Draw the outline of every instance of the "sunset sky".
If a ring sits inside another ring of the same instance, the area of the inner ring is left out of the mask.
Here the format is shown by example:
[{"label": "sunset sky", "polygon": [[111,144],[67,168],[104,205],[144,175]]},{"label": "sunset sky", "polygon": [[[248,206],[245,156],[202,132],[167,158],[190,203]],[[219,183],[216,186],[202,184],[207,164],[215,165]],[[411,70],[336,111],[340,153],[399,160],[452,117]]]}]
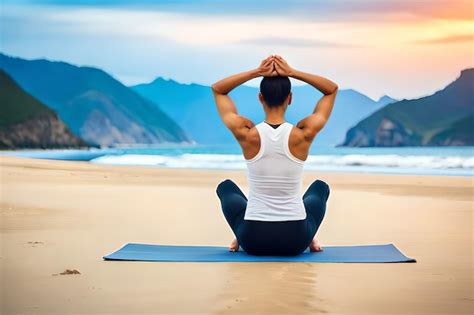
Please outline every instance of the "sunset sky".
[{"label": "sunset sky", "polygon": [[438,0],[332,1],[219,1],[215,0],[191,1],[52,1],[18,1],[2,0],[1,15],[1,51],[7,54],[27,58],[46,58],[102,68],[126,84],[132,84],[148,82],[159,76],[187,83],[210,84],[224,76],[255,67],[269,54],[276,53],[286,58],[291,65],[298,69],[326,76],[338,83],[341,88],[352,88],[376,99],[385,94],[397,98],[412,98],[430,94],[443,87],[459,75],[460,70],[474,66],[474,42],[473,1]]}]

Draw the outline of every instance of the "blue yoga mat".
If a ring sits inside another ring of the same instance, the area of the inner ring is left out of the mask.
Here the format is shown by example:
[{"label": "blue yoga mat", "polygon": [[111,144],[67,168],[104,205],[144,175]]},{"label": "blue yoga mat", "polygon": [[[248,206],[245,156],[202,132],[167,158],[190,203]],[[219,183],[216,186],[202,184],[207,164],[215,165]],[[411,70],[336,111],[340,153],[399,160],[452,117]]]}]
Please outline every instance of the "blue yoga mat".
[{"label": "blue yoga mat", "polygon": [[233,252],[229,252],[227,247],[211,246],[189,246],[159,245],[139,244],[129,243],[117,251],[109,255],[102,257],[106,260],[140,261],[181,262],[292,262],[325,263],[385,263],[408,262],[414,262],[417,260],[404,256],[393,244],[379,245],[349,246],[326,246],[322,252],[312,253],[308,250],[297,256],[256,256],[250,255],[243,251]]}]

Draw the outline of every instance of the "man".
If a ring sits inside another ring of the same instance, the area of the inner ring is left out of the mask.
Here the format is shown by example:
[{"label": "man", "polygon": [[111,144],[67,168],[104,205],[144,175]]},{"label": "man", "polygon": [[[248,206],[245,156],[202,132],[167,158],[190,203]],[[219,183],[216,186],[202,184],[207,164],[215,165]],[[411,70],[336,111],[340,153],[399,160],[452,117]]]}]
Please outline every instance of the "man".
[{"label": "man", "polygon": [[[230,251],[238,251],[239,245],[248,253],[258,255],[296,255],[302,252],[309,246],[311,251],[322,251],[314,237],[324,217],[329,190],[328,185],[319,179],[313,182],[302,197],[301,190],[303,167],[313,140],[329,119],[336,97],[338,86],[328,79],[294,69],[280,56],[272,55],[262,61],[258,68],[228,77],[212,85],[213,92],[218,110],[223,122],[233,134],[240,145],[248,167],[249,196],[248,200],[234,182],[226,179],[217,186],[217,194],[220,199],[224,215],[236,237],[229,247]],[[228,93],[241,84],[260,76],[265,77],[261,80],[259,98],[265,113],[265,120],[257,125],[239,114]],[[311,114],[300,121],[294,126],[285,121],[285,113],[292,100],[290,77],[306,82],[324,94]]]}]

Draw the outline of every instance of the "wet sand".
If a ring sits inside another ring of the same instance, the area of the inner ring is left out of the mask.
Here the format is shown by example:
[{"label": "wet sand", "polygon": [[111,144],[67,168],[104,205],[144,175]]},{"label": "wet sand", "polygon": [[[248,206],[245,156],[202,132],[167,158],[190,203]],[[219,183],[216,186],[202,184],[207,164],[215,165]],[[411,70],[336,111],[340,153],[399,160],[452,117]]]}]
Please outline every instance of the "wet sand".
[{"label": "wet sand", "polygon": [[138,313],[161,314],[185,313],[190,314],[315,314],[319,313],[374,314],[469,314],[473,308],[473,179],[466,177],[453,177],[327,173],[309,172],[305,174],[304,189],[315,179],[322,179],[332,187],[325,221],[317,235],[323,245],[379,244],[393,243],[408,256],[416,258],[418,262],[409,264],[218,263],[105,262],[101,257],[128,242],[198,245],[228,245],[233,237],[220,210],[214,187],[223,179],[231,178],[247,193],[245,171],[181,170],[106,166],[77,162],[36,160],[1,156],[1,255],[0,314],[127,314]]}]

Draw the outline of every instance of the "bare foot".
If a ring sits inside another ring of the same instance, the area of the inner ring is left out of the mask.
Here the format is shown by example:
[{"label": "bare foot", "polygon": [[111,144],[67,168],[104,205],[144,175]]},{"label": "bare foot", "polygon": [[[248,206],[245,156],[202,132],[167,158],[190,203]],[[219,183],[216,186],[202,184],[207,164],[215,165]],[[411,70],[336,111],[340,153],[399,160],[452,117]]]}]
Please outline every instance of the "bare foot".
[{"label": "bare foot", "polygon": [[310,245],[310,252],[319,252],[323,251],[323,248],[321,247],[316,239],[313,239]]},{"label": "bare foot", "polygon": [[234,252],[238,251],[239,249],[239,245],[237,239],[234,239],[230,245],[229,246],[229,251]]}]

